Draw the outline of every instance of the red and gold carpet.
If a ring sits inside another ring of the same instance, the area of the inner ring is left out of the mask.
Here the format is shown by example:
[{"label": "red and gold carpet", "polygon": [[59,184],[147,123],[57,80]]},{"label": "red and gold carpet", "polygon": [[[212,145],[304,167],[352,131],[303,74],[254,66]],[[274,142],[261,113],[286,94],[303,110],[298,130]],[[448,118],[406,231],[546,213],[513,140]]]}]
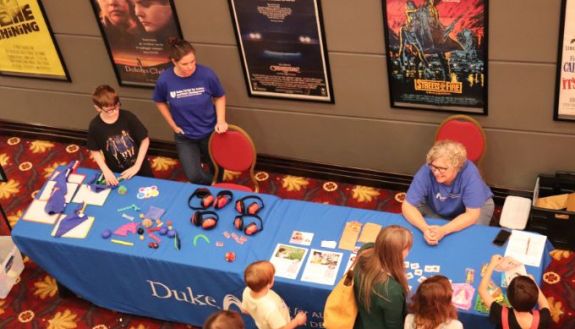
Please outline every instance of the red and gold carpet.
[{"label": "red and gold carpet", "polygon": [[[59,297],[55,280],[30,260],[25,257],[25,269],[19,281],[14,287],[6,299],[0,299],[0,328],[97,329],[127,328],[132,329],[181,328],[194,328],[188,325],[161,321],[148,318],[122,314],[97,307],[81,299],[73,297],[63,299]],[[10,224],[14,226],[35,194],[55,168],[72,160],[79,160],[82,167],[97,168],[86,149],[77,145],[38,140],[29,140],[16,137],[0,136],[0,163],[4,169],[8,180],[0,183],[0,203],[6,212]],[[354,185],[260,171],[256,174],[262,192],[276,195],[281,197],[400,213],[400,204],[393,198],[397,191],[384,190],[365,186]],[[575,328],[575,252],[556,250],[552,252],[553,261],[545,273],[543,289],[550,303],[554,324],[553,328]],[[150,157],[155,176],[159,178],[184,181],[183,173],[178,161],[171,158],[154,156]],[[225,180],[241,182],[247,178],[233,173],[226,173]],[[7,228],[0,222],[0,234],[8,234]]]}]

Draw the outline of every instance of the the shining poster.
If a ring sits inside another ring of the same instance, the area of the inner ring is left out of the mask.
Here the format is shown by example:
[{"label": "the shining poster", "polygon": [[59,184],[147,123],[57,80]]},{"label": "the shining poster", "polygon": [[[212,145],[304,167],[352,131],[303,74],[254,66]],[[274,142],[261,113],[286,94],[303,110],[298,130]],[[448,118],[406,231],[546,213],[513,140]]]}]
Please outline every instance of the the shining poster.
[{"label": "the shining poster", "polygon": [[326,102],[334,102],[324,35],[322,31],[321,13],[319,0],[229,0],[231,10],[247,85],[250,96],[270,97],[299,100]]},{"label": "the shining poster", "polygon": [[113,63],[115,72],[120,85],[132,86],[153,87],[161,72],[170,65],[167,43],[170,38],[176,37],[181,38],[181,33],[175,10],[171,0],[91,0],[102,33],[106,42],[107,49]]},{"label": "the shining poster", "polygon": [[557,73],[556,104],[554,115],[554,119],[559,120],[575,120],[575,0],[564,0],[562,4],[561,28],[560,32]]},{"label": "the shining poster", "polygon": [[49,23],[38,0],[0,0],[0,75],[40,78],[69,81],[69,77],[50,29]]},{"label": "the shining poster", "polygon": [[487,114],[487,0],[383,0],[386,48],[391,107]]}]

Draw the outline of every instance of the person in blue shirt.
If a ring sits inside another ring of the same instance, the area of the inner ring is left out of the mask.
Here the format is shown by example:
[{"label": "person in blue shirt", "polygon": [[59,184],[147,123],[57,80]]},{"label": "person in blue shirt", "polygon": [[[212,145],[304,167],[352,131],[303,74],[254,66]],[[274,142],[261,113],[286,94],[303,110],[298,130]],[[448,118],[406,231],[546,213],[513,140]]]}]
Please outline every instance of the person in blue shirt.
[{"label": "person in blue shirt", "polygon": [[179,158],[187,178],[191,183],[211,185],[213,174],[203,171],[201,165],[202,158],[209,163],[208,141],[212,132],[223,133],[229,128],[225,118],[226,100],[223,87],[216,75],[211,69],[196,62],[196,52],[193,46],[187,41],[179,39],[171,39],[169,47],[169,56],[173,66],[162,72],[157,81],[153,95],[153,99],[158,109],[173,131]]},{"label": "person in blue shirt", "polygon": [[[423,232],[425,241],[431,245],[437,245],[444,236],[464,229],[476,223],[485,225],[489,225],[494,209],[493,194],[482,178],[476,166],[471,161],[467,160],[467,154],[464,146],[460,143],[449,140],[436,141],[427,154],[426,163],[417,172],[407,192],[406,198],[402,205],[402,213],[406,220]],[[448,220],[444,225],[429,225],[424,217],[441,218]]]}]

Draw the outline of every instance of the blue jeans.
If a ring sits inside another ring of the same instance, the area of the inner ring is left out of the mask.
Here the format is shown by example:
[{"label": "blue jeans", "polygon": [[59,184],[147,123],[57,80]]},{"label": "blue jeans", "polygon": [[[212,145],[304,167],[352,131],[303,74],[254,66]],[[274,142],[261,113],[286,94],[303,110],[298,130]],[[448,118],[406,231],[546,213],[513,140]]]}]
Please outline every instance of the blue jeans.
[{"label": "blue jeans", "polygon": [[[208,146],[209,136],[201,139],[193,140],[195,139],[190,139],[180,134],[174,134],[175,142],[180,162],[184,170],[185,175],[189,181],[195,184],[211,185],[213,177],[213,170],[210,158],[209,157],[209,151]],[[202,161],[209,163],[210,173],[204,171],[201,166]]]}]

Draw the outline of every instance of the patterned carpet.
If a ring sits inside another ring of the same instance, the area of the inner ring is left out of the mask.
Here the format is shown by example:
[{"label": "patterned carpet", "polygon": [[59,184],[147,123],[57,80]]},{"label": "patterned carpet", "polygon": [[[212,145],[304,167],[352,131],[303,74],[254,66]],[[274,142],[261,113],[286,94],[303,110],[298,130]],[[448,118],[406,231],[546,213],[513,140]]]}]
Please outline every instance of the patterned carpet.
[{"label": "patterned carpet", "polygon": [[[121,328],[137,329],[176,328],[193,328],[192,326],[127,315],[100,308],[80,299],[73,297],[63,299],[58,296],[58,288],[53,278],[27,258],[25,258],[25,271],[6,299],[0,299],[0,328],[31,328],[67,329],[80,328],[104,329]],[[97,168],[86,149],[75,145],[68,145],[47,141],[22,139],[16,137],[0,136],[0,163],[4,169],[8,178],[7,182],[0,183],[0,201],[11,225],[15,225],[27,205],[46,179],[57,166],[65,164],[72,160],[79,160],[82,167]],[[396,191],[385,190],[369,187],[272,173],[260,171],[257,176],[262,192],[276,195],[284,198],[297,199],[393,212],[400,212],[400,205],[394,198]],[[575,328],[575,253],[556,249],[552,254],[553,261],[545,273],[543,290],[549,300],[555,328]],[[177,160],[164,157],[150,157],[156,177],[184,181],[183,172]],[[238,182],[247,181],[246,177],[227,172],[224,179]],[[0,234],[6,235],[8,231],[4,225],[0,223]]]}]

